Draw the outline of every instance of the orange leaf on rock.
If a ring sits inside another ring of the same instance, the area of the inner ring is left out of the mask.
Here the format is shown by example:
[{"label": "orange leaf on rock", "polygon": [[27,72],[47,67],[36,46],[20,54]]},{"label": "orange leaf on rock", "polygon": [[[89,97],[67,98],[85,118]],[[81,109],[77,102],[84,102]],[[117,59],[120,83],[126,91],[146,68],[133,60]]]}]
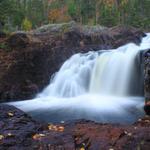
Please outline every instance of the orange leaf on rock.
[{"label": "orange leaf on rock", "polygon": [[64,127],[62,126],[58,126],[50,124],[48,127],[49,130],[54,131],[63,132],[64,131]]},{"label": "orange leaf on rock", "polygon": [[58,127],[58,131],[63,132],[64,131],[64,127],[63,126],[59,126],[61,127]]},{"label": "orange leaf on rock", "polygon": [[46,136],[44,135],[46,134],[36,134],[31,137],[35,140],[39,139]]}]

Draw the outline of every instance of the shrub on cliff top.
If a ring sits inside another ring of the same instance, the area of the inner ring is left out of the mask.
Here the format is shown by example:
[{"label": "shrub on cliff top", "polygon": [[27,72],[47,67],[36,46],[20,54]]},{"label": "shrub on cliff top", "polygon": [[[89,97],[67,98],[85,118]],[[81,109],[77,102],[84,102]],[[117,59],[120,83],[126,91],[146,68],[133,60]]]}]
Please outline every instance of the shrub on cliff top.
[{"label": "shrub on cliff top", "polygon": [[32,29],[32,24],[26,17],[23,21],[22,25],[22,29],[25,31],[28,31]]}]

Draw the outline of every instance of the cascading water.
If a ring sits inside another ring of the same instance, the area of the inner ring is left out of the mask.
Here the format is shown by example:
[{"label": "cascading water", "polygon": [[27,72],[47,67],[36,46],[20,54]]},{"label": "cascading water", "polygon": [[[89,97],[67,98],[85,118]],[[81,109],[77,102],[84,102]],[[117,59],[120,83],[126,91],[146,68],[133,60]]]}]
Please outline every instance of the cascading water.
[{"label": "cascading water", "polygon": [[[92,77],[90,85],[90,92],[92,93],[96,93],[108,95],[125,96],[130,96],[129,91],[130,93],[130,87],[132,83],[130,80],[132,78],[132,74],[137,80],[136,76],[137,76],[136,72],[134,72],[134,68],[136,67],[134,64],[138,52],[139,52],[137,48],[138,47],[133,44],[128,44],[128,45],[118,48],[116,51],[112,50],[113,51],[103,53],[97,58],[96,62],[92,75]],[[142,85],[138,82],[137,86],[140,88]],[[140,78],[136,81],[136,82],[140,80]],[[135,92],[138,94],[138,91]],[[132,50],[131,48],[132,46]]]},{"label": "cascading water", "polygon": [[81,95],[88,92],[89,83],[92,71],[94,65],[96,57],[97,59],[98,53],[90,52],[86,54],[77,54],[73,56],[63,64],[63,65],[59,71],[55,76],[48,87],[40,94],[39,93],[38,97],[54,96],[59,97],[72,97],[76,96]]},{"label": "cascading water", "polygon": [[85,54],[76,54],[64,63],[60,70],[56,73],[54,77],[51,81],[49,86],[33,100],[18,102],[10,103],[25,111],[30,113],[33,117],[45,120],[45,121],[56,122],[63,120],[82,119],[87,119],[102,122],[110,122],[131,123],[143,114],[142,106],[144,102],[144,98],[142,95],[143,85],[142,76],[140,70],[140,66],[137,62],[137,56],[140,51],[145,49],[150,48],[150,34],[143,38],[140,46],[131,43],[118,48],[119,49],[96,51],[98,52],[91,51]]}]

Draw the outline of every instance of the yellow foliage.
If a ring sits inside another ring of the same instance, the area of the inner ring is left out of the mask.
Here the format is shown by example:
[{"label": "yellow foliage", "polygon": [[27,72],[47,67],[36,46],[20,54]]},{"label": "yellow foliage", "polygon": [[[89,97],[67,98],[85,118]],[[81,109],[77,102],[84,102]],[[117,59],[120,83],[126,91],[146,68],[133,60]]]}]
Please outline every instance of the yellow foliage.
[{"label": "yellow foliage", "polygon": [[23,30],[28,31],[32,29],[32,24],[26,17],[23,21],[22,26]]},{"label": "yellow foliage", "polygon": [[61,21],[66,22],[70,20],[70,18],[67,14],[67,9],[65,6],[64,8],[58,9],[53,9],[49,11],[49,15],[48,16],[50,22],[52,23],[63,22]]},{"label": "yellow foliage", "polygon": [[103,0],[104,4],[105,4],[109,7],[114,7],[112,6],[116,4],[122,7],[128,3],[128,0],[122,0],[118,2],[117,0]]},{"label": "yellow foliage", "polygon": [[104,0],[104,2],[108,7],[112,7],[115,3],[115,0]]},{"label": "yellow foliage", "polygon": [[59,10],[58,9],[54,9],[49,12],[49,16],[48,16],[50,21],[54,22],[59,18],[60,14]]}]

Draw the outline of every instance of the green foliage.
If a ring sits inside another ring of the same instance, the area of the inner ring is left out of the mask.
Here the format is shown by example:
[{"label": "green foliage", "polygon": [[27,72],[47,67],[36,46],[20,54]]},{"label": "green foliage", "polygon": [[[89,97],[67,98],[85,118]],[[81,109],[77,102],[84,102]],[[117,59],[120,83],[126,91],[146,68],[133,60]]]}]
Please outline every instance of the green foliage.
[{"label": "green foliage", "polygon": [[8,16],[12,10],[12,6],[13,6],[10,0],[1,0],[0,3],[0,21],[4,22],[10,17]]},{"label": "green foliage", "polygon": [[77,8],[74,1],[70,1],[68,4],[68,12],[70,16],[71,16],[73,20],[76,20],[77,10]]},{"label": "green foliage", "polygon": [[5,49],[6,47],[6,46],[4,43],[0,43],[0,49]]},{"label": "green foliage", "polygon": [[102,4],[105,6],[101,8],[102,12],[101,10],[100,15],[98,22],[103,25],[106,26],[110,27],[113,26],[117,25],[119,22],[119,12],[114,6],[110,7],[106,5]]},{"label": "green foliage", "polygon": [[7,47],[9,46],[4,43],[0,43],[0,49],[2,49],[6,51],[6,52],[10,52],[11,51],[10,47]]},{"label": "green foliage", "polygon": [[32,24],[26,17],[23,21],[22,25],[22,29],[26,31],[28,31],[32,29]]}]

